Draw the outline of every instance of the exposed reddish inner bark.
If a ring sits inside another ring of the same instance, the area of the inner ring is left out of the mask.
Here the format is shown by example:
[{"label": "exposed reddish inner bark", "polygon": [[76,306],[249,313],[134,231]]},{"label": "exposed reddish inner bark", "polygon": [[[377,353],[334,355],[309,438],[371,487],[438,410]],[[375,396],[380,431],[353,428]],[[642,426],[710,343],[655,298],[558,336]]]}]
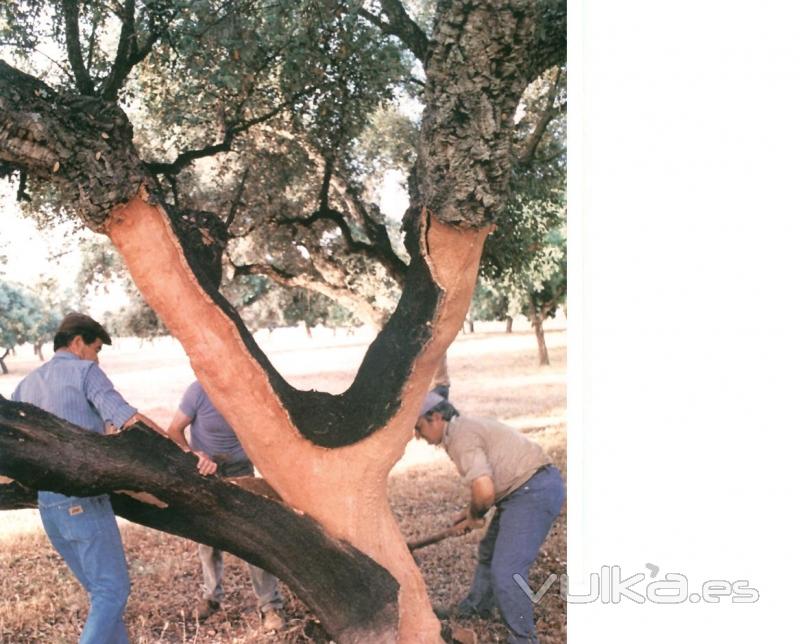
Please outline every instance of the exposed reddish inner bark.
[{"label": "exposed reddish inner bark", "polygon": [[416,360],[398,412],[388,425],[357,444],[332,450],[315,446],[297,432],[258,362],[248,352],[233,321],[213,303],[192,272],[162,209],[138,198],[112,211],[105,230],[121,253],[139,290],[185,349],[195,372],[214,403],[235,429],[247,454],[287,504],[314,517],[332,535],[346,540],[389,570],[400,584],[400,640],[404,642],[439,642],[439,623],[432,614],[424,583],[389,507],[385,483],[390,469],[402,454],[411,434],[418,409],[441,357],[460,328],[470,302],[483,243],[489,230],[459,231],[430,219],[422,251],[444,293],[432,323],[433,337]]}]

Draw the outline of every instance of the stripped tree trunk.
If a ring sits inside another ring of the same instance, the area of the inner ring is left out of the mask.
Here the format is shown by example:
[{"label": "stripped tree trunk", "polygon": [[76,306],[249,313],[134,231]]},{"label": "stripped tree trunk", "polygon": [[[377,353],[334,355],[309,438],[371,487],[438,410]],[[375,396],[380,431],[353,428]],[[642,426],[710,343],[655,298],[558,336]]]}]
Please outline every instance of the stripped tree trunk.
[{"label": "stripped tree trunk", "polygon": [[[423,580],[391,512],[387,497],[387,475],[410,439],[417,412],[438,364],[462,325],[470,303],[484,240],[505,200],[512,163],[514,113],[524,90],[543,70],[563,60],[565,53],[565,6],[557,0],[488,0],[481,2],[454,0],[439,5],[431,39],[416,31],[412,50],[423,61],[426,75],[425,102],[417,161],[410,182],[410,205],[403,221],[410,260],[399,305],[367,351],[353,384],[341,395],[295,389],[281,376],[250,335],[234,309],[218,292],[227,231],[210,213],[174,211],[159,195],[157,185],[133,144],[132,127],[120,106],[94,97],[65,95],[0,61],[0,169],[24,171],[31,191],[46,185],[92,230],[108,235],[121,254],[140,292],[186,351],[196,375],[217,408],[231,424],[248,455],[286,505],[321,527],[330,543],[347,543],[354,558],[371,569],[370,579],[379,579],[384,569],[396,582],[396,608],[360,617],[362,624],[342,625],[338,641],[429,643],[440,641],[440,624],[433,614]],[[49,449],[26,461],[27,478],[3,449],[0,473],[15,473],[35,487],[44,485]],[[267,533],[240,551],[248,561],[267,562],[272,539]],[[77,467],[57,475],[63,489],[86,490]],[[126,485],[153,493],[165,492],[147,481],[124,479]],[[113,473],[99,470],[92,489],[107,489]],[[403,19],[392,2],[384,2],[392,20]],[[211,504],[211,519],[231,510]],[[292,577],[295,561],[280,573]],[[309,597],[325,590],[309,586]]]}]

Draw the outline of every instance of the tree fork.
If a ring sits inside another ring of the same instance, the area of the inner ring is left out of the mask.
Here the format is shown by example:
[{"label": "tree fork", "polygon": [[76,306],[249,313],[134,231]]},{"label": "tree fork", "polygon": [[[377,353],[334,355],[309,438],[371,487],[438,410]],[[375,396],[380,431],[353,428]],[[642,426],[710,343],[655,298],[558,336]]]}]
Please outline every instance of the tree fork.
[{"label": "tree fork", "polygon": [[[420,254],[412,263],[408,284],[437,291],[436,301],[415,312],[413,320],[400,306],[369,350],[365,362],[372,360],[382,372],[374,373],[363,365],[358,376],[370,403],[380,403],[386,407],[356,421],[373,425],[368,435],[357,442],[332,449],[312,443],[302,425],[309,417],[288,412],[285,391],[272,386],[282,381],[225,301],[203,283],[203,274],[193,270],[165,209],[140,197],[114,210],[107,219],[106,231],[122,255],[139,290],[186,350],[195,372],[215,405],[232,425],[249,457],[286,502],[316,518],[332,536],[344,539],[388,569],[400,584],[400,642],[439,642],[439,623],[432,613],[424,582],[407,548],[387,501],[386,479],[411,436],[416,413],[440,359],[459,330],[470,301],[482,248],[488,229],[462,230],[440,224],[425,211],[419,218]],[[376,377],[398,378],[398,369],[402,378],[394,383],[395,392],[382,392]],[[316,392],[296,392],[302,404]],[[342,418],[333,413],[322,420],[337,423]],[[420,290],[407,287],[405,298],[411,298]],[[351,414],[370,413],[370,409],[354,407]],[[419,327],[417,339],[407,336]]]},{"label": "tree fork", "polygon": [[[336,641],[357,643],[394,642],[397,637],[398,609],[397,601],[398,583],[385,569],[347,543],[330,538],[312,518],[284,504],[215,477],[203,477],[196,472],[194,457],[186,454],[166,438],[139,424],[117,435],[104,436],[82,430],[31,405],[10,402],[0,397],[0,472],[17,482],[3,486],[3,507],[31,507],[32,495],[21,486],[83,496],[117,492],[112,497],[115,511],[131,521],[217,547],[278,575],[311,609]],[[145,503],[123,494],[122,490],[152,494],[152,503]]]}]

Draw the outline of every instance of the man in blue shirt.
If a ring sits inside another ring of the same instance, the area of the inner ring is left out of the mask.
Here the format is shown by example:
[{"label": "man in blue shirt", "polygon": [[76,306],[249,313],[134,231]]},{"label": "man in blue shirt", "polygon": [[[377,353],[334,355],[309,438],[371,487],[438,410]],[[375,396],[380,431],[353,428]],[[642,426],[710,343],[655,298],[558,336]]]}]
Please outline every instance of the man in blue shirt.
[{"label": "man in blue shirt", "polygon": [[[190,425],[190,448],[206,452],[218,465],[218,472],[222,477],[254,476],[254,469],[233,429],[216,409],[199,383],[195,381],[187,389],[167,431],[170,438],[187,450],[189,446],[183,431]],[[198,608],[198,619],[205,619],[219,609],[223,593],[222,583],[223,571],[222,551],[203,544],[198,544],[203,577],[203,597]],[[256,594],[264,628],[268,630],[277,630],[283,626],[282,608],[283,602],[274,576],[255,566],[248,564],[253,587]]]},{"label": "man in blue shirt", "polygon": [[[38,504],[44,528],[52,544],[90,596],[90,607],[79,644],[124,644],[128,642],[123,616],[130,588],[130,583],[124,551],[116,521],[108,495],[89,497],[72,497],[49,491],[39,491]],[[46,363],[25,377],[19,384],[12,395],[13,400],[32,404],[88,431],[104,434],[107,423],[123,429],[141,421],[163,434],[162,430],[125,401],[99,366],[98,356],[103,344],[111,344],[111,338],[103,327],[89,316],[71,312],[61,323],[54,338],[54,356]],[[202,474],[212,474],[217,468],[204,454],[199,454],[198,468]]]}]

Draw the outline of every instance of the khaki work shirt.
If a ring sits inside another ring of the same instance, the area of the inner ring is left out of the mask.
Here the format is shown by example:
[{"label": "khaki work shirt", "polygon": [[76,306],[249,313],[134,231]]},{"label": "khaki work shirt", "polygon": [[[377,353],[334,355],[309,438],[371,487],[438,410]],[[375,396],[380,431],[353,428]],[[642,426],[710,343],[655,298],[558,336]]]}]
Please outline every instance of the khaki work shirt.
[{"label": "khaki work shirt", "polygon": [[513,428],[493,419],[485,418],[469,418],[456,416],[449,423],[444,434],[443,445],[449,456],[468,485],[478,477],[487,475],[492,479],[496,494],[494,499],[496,503],[525,483],[537,469],[552,462],[540,445],[530,440]]}]

